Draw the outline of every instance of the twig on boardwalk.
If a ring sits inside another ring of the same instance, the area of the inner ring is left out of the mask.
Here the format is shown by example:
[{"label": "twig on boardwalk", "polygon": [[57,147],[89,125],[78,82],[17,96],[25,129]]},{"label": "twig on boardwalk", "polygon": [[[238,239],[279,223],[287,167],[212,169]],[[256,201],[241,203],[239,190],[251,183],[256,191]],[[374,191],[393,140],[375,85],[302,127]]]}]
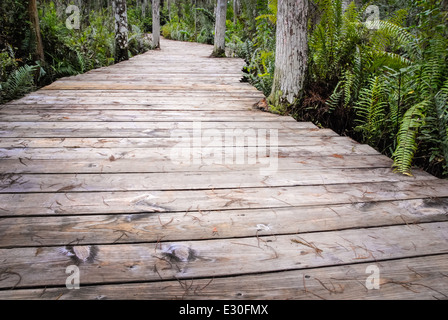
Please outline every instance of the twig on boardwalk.
[{"label": "twig on boardwalk", "polygon": [[414,290],[413,291],[412,286],[421,286],[431,290],[438,293],[442,295],[446,298],[448,298],[448,296],[442,292],[439,291],[429,286],[422,284],[418,283],[406,282],[400,281],[390,280],[386,282],[385,283],[385,284],[389,284],[390,283],[399,285],[406,289],[415,293],[417,293],[419,292]]},{"label": "twig on boardwalk", "polygon": [[127,233],[125,232],[127,231],[119,230],[114,230],[114,232],[119,232],[123,233],[119,236],[120,237],[116,239],[113,243],[116,243],[117,242],[124,236],[128,237]]},{"label": "twig on boardwalk", "polygon": [[155,263],[154,266],[153,271],[157,273],[161,280],[163,280],[163,279],[159,272],[157,268],[157,266]]},{"label": "twig on boardwalk", "polygon": [[332,286],[332,289],[328,288],[320,279],[316,278],[315,278],[321,285],[321,286],[332,294],[344,293],[343,292],[344,290],[342,286],[340,285],[339,284],[340,289],[338,290],[330,280],[330,282]]},{"label": "twig on boardwalk", "polygon": [[21,158],[19,158],[19,162],[25,166],[27,166],[27,164],[23,162],[23,159]]},{"label": "twig on boardwalk", "polygon": [[414,273],[420,277],[424,277],[423,276],[412,268],[408,266],[407,265],[408,270],[409,270]]},{"label": "twig on boardwalk", "polygon": [[173,222],[174,218],[170,218],[172,219],[170,221],[166,223],[162,223],[161,218],[160,220],[160,215],[158,215],[158,219],[162,228],[164,228],[168,225]]},{"label": "twig on boardwalk", "polygon": [[160,236],[162,237],[158,237],[157,240],[156,245],[154,251],[156,253],[159,246],[159,249],[162,249],[161,245],[160,241],[161,243],[161,240],[166,236]]},{"label": "twig on boardwalk", "polygon": [[[9,275],[14,275],[18,277],[18,281],[15,284],[10,290],[12,290],[16,288],[20,283],[22,281],[22,277],[19,273],[15,272],[9,270],[9,268],[5,268],[7,269],[0,270],[0,281],[1,281],[5,280],[9,278]],[[6,274],[6,278],[5,276]]]},{"label": "twig on boardwalk", "polygon": [[291,242],[298,243],[313,249],[317,255],[323,258],[322,254],[320,254],[324,251],[320,249],[313,243],[311,243],[302,238],[298,237],[301,239],[299,240],[295,239],[291,239]]},{"label": "twig on boardwalk", "polygon": [[185,218],[186,214],[187,216],[189,212],[192,207],[191,205],[186,211],[184,215]]},{"label": "twig on boardwalk", "polygon": [[110,206],[105,200],[103,195],[102,197],[103,202],[106,206]]},{"label": "twig on boardwalk", "polygon": [[170,268],[165,268],[168,269],[172,269],[173,267],[173,265],[170,261],[163,257],[153,256],[155,258],[163,261],[169,264],[170,266]]},{"label": "twig on boardwalk", "polygon": [[191,289],[193,285],[194,281],[194,279],[191,279],[191,282],[189,286],[187,284],[187,279],[186,281],[185,279],[183,284],[182,281],[176,277],[176,279],[179,283],[182,289],[184,289],[184,292],[182,296],[182,300],[186,297],[184,296],[188,296],[188,293]]},{"label": "twig on boardwalk", "polygon": [[195,296],[196,295],[198,294],[197,292],[198,290],[200,294],[201,292],[202,291],[211,284],[214,279],[213,277],[207,284],[202,287],[199,287],[199,284],[194,291]]},{"label": "twig on boardwalk", "polygon": [[256,236],[258,244],[258,248],[263,249],[260,246],[260,241],[264,242],[264,243],[266,247],[271,249],[274,253],[274,257],[269,259],[264,259],[263,262],[264,260],[277,259],[279,257],[277,251],[271,246],[267,244],[269,242],[267,241],[262,239],[258,236],[258,232],[259,230],[256,231]]},{"label": "twig on boardwalk", "polygon": [[86,238],[84,237],[80,238],[76,238],[75,240],[73,240],[66,245],[66,246],[70,246],[74,243],[76,242],[76,245],[79,245],[80,241],[82,241]]},{"label": "twig on boardwalk", "polygon": [[64,193],[64,195],[68,200],[74,202],[72,201],[76,201],[74,200],[69,198],[67,194],[68,193]]},{"label": "twig on boardwalk", "polygon": [[40,298],[46,293],[47,287],[46,286],[40,294],[39,297]]},{"label": "twig on boardwalk", "polygon": [[328,208],[333,212],[340,218],[341,218],[341,215],[336,211],[332,208],[328,206],[326,207]]}]

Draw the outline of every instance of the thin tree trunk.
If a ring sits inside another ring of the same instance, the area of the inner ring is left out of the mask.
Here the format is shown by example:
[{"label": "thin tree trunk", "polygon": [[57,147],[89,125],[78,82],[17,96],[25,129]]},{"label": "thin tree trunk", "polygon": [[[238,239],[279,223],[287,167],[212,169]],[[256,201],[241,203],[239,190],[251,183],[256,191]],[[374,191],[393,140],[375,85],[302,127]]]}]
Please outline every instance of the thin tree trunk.
[{"label": "thin tree trunk", "polygon": [[160,0],[153,0],[152,3],[152,23],[153,23],[152,27],[152,31],[153,45],[154,49],[159,49],[160,47]]},{"label": "thin tree trunk", "polygon": [[303,90],[307,68],[308,55],[307,34],[308,0],[279,0],[278,5],[278,9],[276,39],[276,54],[274,79],[271,94],[268,101],[275,106],[280,111],[286,111],[285,107],[295,103],[302,98]]},{"label": "thin tree trunk", "polygon": [[225,42],[226,20],[227,4],[227,0],[218,0],[216,11],[215,35],[214,42],[214,48],[212,56],[217,57],[225,57]]},{"label": "thin tree trunk", "polygon": [[38,12],[37,7],[36,0],[29,0],[29,4],[28,11],[31,24],[33,33],[35,38],[36,48],[35,55],[35,59],[43,63],[45,62],[45,58],[43,45],[40,28],[39,21]]},{"label": "thin tree trunk", "polygon": [[237,22],[237,19],[239,11],[239,0],[233,0],[233,11],[234,13],[233,22],[235,26]]},{"label": "thin tree trunk", "polygon": [[142,3],[141,10],[142,8],[142,17],[144,18],[146,15],[146,11],[148,4],[147,0],[143,0]]},{"label": "thin tree trunk", "polygon": [[118,62],[130,59],[129,58],[128,49],[128,30],[127,13],[126,0],[113,0],[112,4],[115,18],[115,42],[116,46],[115,51],[115,61]]}]

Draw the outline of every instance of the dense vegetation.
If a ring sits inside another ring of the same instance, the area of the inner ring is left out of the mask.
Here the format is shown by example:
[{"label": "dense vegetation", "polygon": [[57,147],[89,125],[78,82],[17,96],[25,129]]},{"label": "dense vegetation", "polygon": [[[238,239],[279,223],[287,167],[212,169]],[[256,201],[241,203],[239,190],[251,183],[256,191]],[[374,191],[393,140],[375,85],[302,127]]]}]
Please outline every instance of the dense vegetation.
[{"label": "dense vegetation", "polygon": [[[39,18],[45,57],[45,62],[37,61],[33,55],[35,44],[31,30],[27,7],[27,1],[11,0],[2,0],[0,7],[1,28],[0,33],[0,61],[1,65],[0,74],[0,102],[16,98],[38,87],[49,83],[60,77],[73,75],[85,72],[94,68],[110,65],[114,63],[115,42],[114,19],[110,2],[105,0],[88,1],[83,4],[79,1],[39,1]],[[147,51],[151,46],[145,35],[151,28],[151,11],[143,12],[137,1],[129,1],[128,20],[130,26],[129,43],[129,51],[131,56]],[[65,11],[70,4],[76,4],[80,10],[79,15],[79,26],[76,25],[73,16],[74,11]]]},{"label": "dense vegetation", "polygon": [[[310,4],[308,27],[309,59],[307,81],[303,99],[286,110],[272,107],[272,112],[289,113],[299,120],[311,121],[323,127],[329,127],[341,134],[350,136],[361,142],[369,144],[381,152],[393,158],[396,170],[409,175],[411,166],[415,164],[440,177],[448,177],[448,0],[387,0],[369,1],[313,0]],[[29,54],[32,50],[26,12],[22,1],[3,0],[1,5],[0,58],[1,62],[0,77],[3,99],[18,96],[34,86],[53,80],[57,77],[73,74],[113,63],[113,18],[107,1],[92,1],[84,10],[80,30],[70,30],[65,27],[65,1],[40,1],[40,20],[45,49],[46,65],[34,62]],[[271,92],[275,66],[275,47],[277,0],[229,0],[227,10],[226,37],[227,55],[242,57],[247,62],[245,79],[269,96]],[[164,0],[161,7],[161,33],[165,38],[213,44],[216,0]],[[128,18],[132,29],[130,54],[137,54],[148,49],[143,33],[151,31],[151,9],[143,10],[142,1],[128,1]],[[376,9],[380,19],[371,19]]]}]

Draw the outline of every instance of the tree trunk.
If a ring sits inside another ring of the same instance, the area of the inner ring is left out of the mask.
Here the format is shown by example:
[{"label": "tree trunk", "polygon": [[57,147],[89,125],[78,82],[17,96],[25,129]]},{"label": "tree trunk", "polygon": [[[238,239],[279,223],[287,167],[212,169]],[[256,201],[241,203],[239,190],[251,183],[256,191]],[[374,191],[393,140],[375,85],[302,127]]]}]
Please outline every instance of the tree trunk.
[{"label": "tree trunk", "polygon": [[152,0],[152,31],[153,45],[154,49],[159,49],[160,47],[160,0]]},{"label": "tree trunk", "polygon": [[225,57],[225,40],[226,22],[227,4],[227,0],[218,0],[216,11],[215,35],[214,42],[214,48],[212,56],[217,57]]},{"label": "tree trunk", "polygon": [[148,6],[148,4],[147,0],[143,0],[142,3],[141,10],[142,8],[142,16],[143,18],[146,17],[146,10]]},{"label": "tree trunk", "polygon": [[287,107],[297,102],[302,98],[303,90],[307,68],[308,57],[307,32],[308,0],[279,0],[278,5],[278,9],[276,39],[276,54],[274,79],[271,94],[268,101],[275,106],[278,111],[285,112]]},{"label": "tree trunk", "polygon": [[125,61],[129,59],[128,50],[128,30],[127,13],[126,0],[113,0],[112,4],[115,18],[115,42],[116,46],[115,51],[115,62]]},{"label": "tree trunk", "polygon": [[233,19],[233,24],[236,25],[237,23],[237,18],[239,13],[240,3],[239,5],[239,0],[233,0],[233,10],[234,14]]},{"label": "tree trunk", "polygon": [[44,50],[43,45],[41,34],[37,7],[36,0],[29,0],[29,4],[28,11],[31,24],[32,28],[33,34],[35,38],[36,47],[35,56],[36,61],[39,61],[43,63],[45,62]]}]

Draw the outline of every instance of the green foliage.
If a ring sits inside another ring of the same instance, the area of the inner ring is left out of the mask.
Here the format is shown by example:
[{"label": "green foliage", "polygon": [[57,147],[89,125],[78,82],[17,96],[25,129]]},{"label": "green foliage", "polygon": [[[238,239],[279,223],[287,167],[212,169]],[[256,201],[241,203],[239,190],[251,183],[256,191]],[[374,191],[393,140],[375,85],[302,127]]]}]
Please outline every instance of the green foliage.
[{"label": "green foliage", "polygon": [[[359,9],[353,1],[344,12],[340,1],[318,0],[317,4],[321,11],[320,22],[310,30],[310,75],[309,96],[320,95],[317,101],[322,100],[326,101],[325,105],[304,105],[306,112],[314,114],[316,123],[322,122],[342,133],[353,136],[362,141],[393,157],[395,170],[410,175],[411,165],[416,163],[428,169],[433,173],[443,177],[448,171],[447,158],[448,153],[446,88],[448,76],[448,48],[446,14],[442,14],[437,0],[428,4],[421,1],[412,1],[417,6],[410,6],[409,2],[395,5],[397,10],[387,10],[388,16],[372,25],[366,24],[364,14],[367,4]],[[417,21],[413,18],[408,17],[410,11],[416,15],[424,13],[426,20]],[[436,14],[436,17],[428,19],[429,13]],[[416,24],[408,27],[409,21]]]},{"label": "green foliage", "polygon": [[241,48],[241,56],[246,60],[247,66],[245,69],[247,79],[259,90],[263,92],[265,96],[269,96],[271,92],[272,88],[275,66],[275,29],[268,19],[257,19],[256,29],[257,31],[253,41],[247,39],[245,43]]},{"label": "green foliage", "polygon": [[383,121],[385,118],[388,101],[387,82],[379,76],[375,76],[370,79],[367,85],[360,90],[359,97],[355,103],[354,107],[357,112],[357,117],[356,122],[360,124],[354,129],[362,132],[365,140],[372,145],[376,145],[382,136],[383,126]]},{"label": "green foliage", "polygon": [[8,78],[5,82],[0,83],[1,88],[0,101],[18,97],[29,92],[33,90],[34,86],[34,73],[38,67],[25,65],[18,68],[11,73]]},{"label": "green foliage", "polygon": [[411,107],[404,115],[397,137],[397,147],[393,155],[394,159],[394,166],[397,171],[405,174],[410,175],[410,170],[413,158],[418,148],[416,138],[419,128],[421,127],[425,117],[424,112],[429,104],[426,100]]},{"label": "green foliage", "polygon": [[269,19],[270,22],[275,25],[277,21],[277,14],[278,4],[278,0],[270,0],[268,3],[269,13],[262,14],[256,18],[256,20],[263,19]]},{"label": "green foliage", "polygon": [[71,75],[84,72],[94,68],[110,65],[114,62],[114,24],[112,12],[107,9],[103,9],[95,11],[91,11],[88,15],[87,23],[83,24],[79,30],[75,29],[70,30],[66,27],[64,19],[59,14],[53,2],[50,2],[48,5],[41,8],[40,21],[44,44],[45,52],[52,71],[51,77],[56,78],[62,76]]},{"label": "green foliage", "polygon": [[195,7],[188,2],[177,4],[173,4],[171,8],[171,20],[167,21],[161,28],[162,35],[166,38],[169,39],[184,41],[192,41],[202,43],[213,44],[214,36],[214,25],[215,19],[212,8],[199,7]]},{"label": "green foliage", "polygon": [[[78,74],[96,68],[110,65],[114,63],[115,40],[114,19],[111,8],[107,7],[106,2],[85,2],[81,8],[81,24],[79,29],[71,29],[66,26],[67,15],[64,10],[71,1],[64,1],[60,0],[39,2],[39,18],[46,63],[42,64],[31,59],[35,50],[27,14],[27,2],[12,0],[2,0],[0,8],[0,16],[2,20],[2,28],[0,28],[0,86],[2,102],[17,98],[39,86],[49,83],[60,77]],[[147,51],[150,47],[149,41],[144,33],[150,23],[150,9],[143,15],[140,7],[130,1],[128,5],[128,22],[130,26],[129,39],[129,50],[130,56]]]}]

